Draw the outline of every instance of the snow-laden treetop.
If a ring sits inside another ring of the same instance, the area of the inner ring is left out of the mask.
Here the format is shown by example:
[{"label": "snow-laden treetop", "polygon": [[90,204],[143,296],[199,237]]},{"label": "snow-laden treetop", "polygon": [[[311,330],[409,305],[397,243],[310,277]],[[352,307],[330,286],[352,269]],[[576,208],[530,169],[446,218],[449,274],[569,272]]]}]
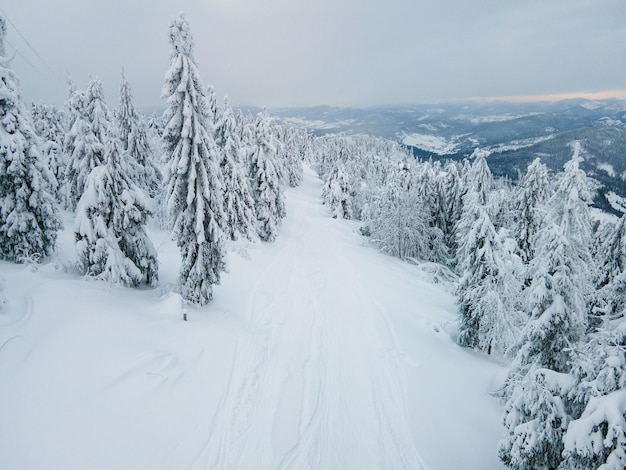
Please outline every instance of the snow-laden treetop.
[{"label": "snow-laden treetop", "polygon": [[170,43],[173,47],[172,55],[174,56],[178,54],[190,55],[192,52],[194,43],[192,33],[183,13],[182,12],[176,17],[171,18],[169,28],[169,33]]}]

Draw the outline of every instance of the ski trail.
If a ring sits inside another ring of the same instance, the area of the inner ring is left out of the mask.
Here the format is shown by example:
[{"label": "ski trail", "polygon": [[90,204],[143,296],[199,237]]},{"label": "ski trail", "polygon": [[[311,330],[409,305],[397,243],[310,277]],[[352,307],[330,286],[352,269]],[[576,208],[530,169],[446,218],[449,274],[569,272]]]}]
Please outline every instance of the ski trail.
[{"label": "ski trail", "polygon": [[[331,219],[319,201],[321,182],[309,172],[301,189],[290,193],[287,202],[288,217],[283,228],[289,235],[275,242],[273,259],[258,275],[250,287],[244,332],[237,337],[231,375],[190,469],[329,469],[334,468],[357,469],[415,469],[426,468],[415,449],[407,419],[405,381],[397,341],[384,309],[372,297],[344,250],[346,241],[337,229],[342,222]],[[340,284],[329,279],[343,279]]]},{"label": "ski trail", "polygon": [[[345,281],[340,285],[318,285],[311,297],[318,299],[316,310],[321,313],[312,345],[311,358],[306,365],[306,382],[298,440],[281,462],[280,469],[333,468],[426,468],[413,447],[409,426],[406,420],[406,388],[394,333],[381,308],[358,281],[359,277],[339,245],[330,239],[323,244],[323,251],[315,255],[317,259],[333,260],[331,267],[345,271],[338,276]],[[330,305],[327,299],[334,299]]]}]

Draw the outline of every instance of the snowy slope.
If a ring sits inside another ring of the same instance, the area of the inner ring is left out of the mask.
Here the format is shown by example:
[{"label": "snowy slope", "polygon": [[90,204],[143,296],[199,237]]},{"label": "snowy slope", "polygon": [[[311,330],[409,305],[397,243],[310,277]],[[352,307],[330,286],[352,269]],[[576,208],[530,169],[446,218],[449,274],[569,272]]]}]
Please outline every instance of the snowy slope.
[{"label": "snowy slope", "polygon": [[0,275],[5,278],[7,303],[0,315],[0,469],[14,469],[472,469],[502,469],[496,454],[497,442],[503,435],[500,404],[488,394],[502,381],[504,369],[473,352],[459,348],[450,337],[456,317],[453,297],[440,285],[430,284],[417,266],[408,265],[365,246],[353,223],[332,219],[320,202],[321,182],[308,170],[302,187],[287,192],[287,218],[276,243],[249,245],[229,254],[229,271],[208,307],[189,311],[190,322],[183,322],[180,298],[169,292],[178,272],[178,251],[165,232],[150,233],[159,251],[161,287],[155,290],[133,290],[80,279],[65,268],[75,262],[70,232],[61,233],[58,263],[35,267],[0,262]]}]

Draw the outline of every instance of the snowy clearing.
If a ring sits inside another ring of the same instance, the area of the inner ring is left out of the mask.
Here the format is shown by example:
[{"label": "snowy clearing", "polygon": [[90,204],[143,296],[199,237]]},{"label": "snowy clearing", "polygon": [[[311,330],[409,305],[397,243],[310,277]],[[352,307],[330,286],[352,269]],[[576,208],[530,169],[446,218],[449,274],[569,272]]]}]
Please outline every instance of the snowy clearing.
[{"label": "snowy clearing", "polygon": [[459,145],[456,139],[452,140],[448,140],[443,137],[427,134],[413,133],[407,134],[403,133],[400,137],[400,139],[404,145],[415,147],[424,151],[439,155],[447,155],[455,153],[458,149]]},{"label": "snowy clearing", "polygon": [[611,164],[607,163],[598,163],[597,166],[598,169],[605,172],[609,176],[614,178],[616,176],[616,172],[614,168]]},{"label": "snowy clearing", "polygon": [[320,203],[321,181],[308,169],[302,187],[287,191],[287,216],[276,243],[240,246],[229,255],[229,271],[215,290],[215,300],[201,310],[189,309],[189,322],[183,322],[180,297],[170,292],[178,274],[179,250],[164,231],[149,232],[159,253],[160,284],[157,289],[127,289],[79,278],[68,269],[76,260],[68,221],[59,241],[58,262],[37,267],[0,262],[0,276],[5,278],[7,303],[0,312],[0,468],[13,469],[434,469],[503,469],[496,454],[497,442],[504,434],[501,405],[488,393],[499,387],[507,370],[475,352],[458,347],[453,339],[457,317],[453,297],[440,285],[430,284],[418,266],[406,264],[366,246],[354,223],[332,219]]},{"label": "snowy clearing", "polygon": [[525,139],[514,140],[508,143],[502,143],[492,147],[487,147],[487,150],[491,153],[502,153],[510,151],[514,151],[530,147],[542,142],[553,139],[555,137],[554,133],[549,135],[545,136],[536,137]]},{"label": "snowy clearing", "polygon": [[504,122],[514,120],[535,116],[544,114],[540,112],[529,112],[531,113],[517,114],[506,113],[494,115],[481,116],[467,115],[458,115],[455,119],[463,121],[467,121],[473,124],[496,123]]}]

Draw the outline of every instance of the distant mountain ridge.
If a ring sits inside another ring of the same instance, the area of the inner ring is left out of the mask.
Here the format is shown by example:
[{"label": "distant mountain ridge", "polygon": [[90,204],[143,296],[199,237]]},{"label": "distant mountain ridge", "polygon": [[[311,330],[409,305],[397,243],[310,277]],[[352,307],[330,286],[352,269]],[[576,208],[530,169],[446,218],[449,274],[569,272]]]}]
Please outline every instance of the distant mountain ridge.
[{"label": "distant mountain ridge", "polygon": [[579,141],[584,151],[583,169],[602,185],[595,200],[596,206],[616,214],[626,198],[626,101],[616,100],[590,101],[581,98],[550,103],[469,102],[388,107],[342,108],[322,106],[308,108],[274,109],[270,113],[284,121],[308,129],[315,134],[339,133],[354,134],[365,133],[398,141],[411,148],[415,156],[424,159],[468,158],[477,147],[489,150],[488,162],[494,175],[515,178],[538,156],[552,171],[559,171],[572,155],[572,142]]}]

